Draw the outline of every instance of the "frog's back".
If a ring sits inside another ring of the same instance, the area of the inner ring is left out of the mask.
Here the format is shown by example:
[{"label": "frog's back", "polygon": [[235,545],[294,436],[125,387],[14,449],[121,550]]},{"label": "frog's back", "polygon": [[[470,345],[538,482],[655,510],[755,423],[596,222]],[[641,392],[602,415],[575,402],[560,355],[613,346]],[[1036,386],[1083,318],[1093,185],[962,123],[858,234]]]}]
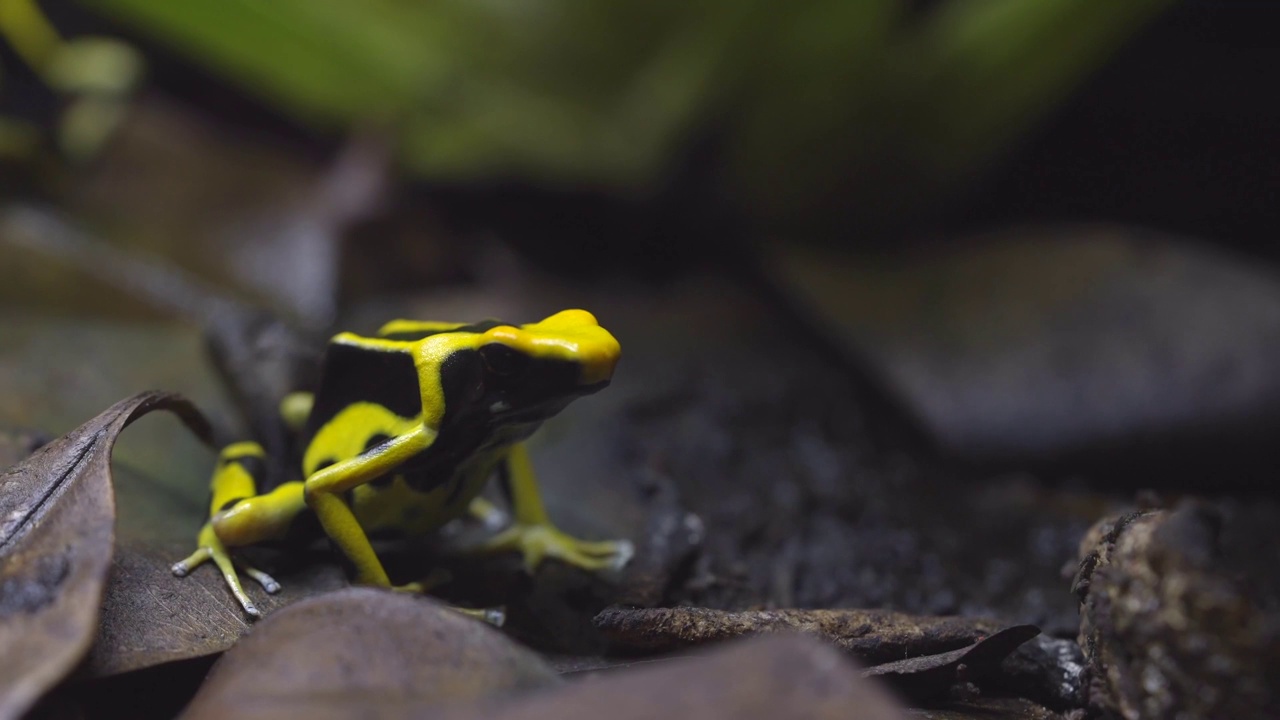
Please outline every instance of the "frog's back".
[{"label": "frog's back", "polygon": [[[366,338],[345,333],[331,340],[322,363],[321,378],[304,433],[303,476],[308,476],[329,465],[369,452],[423,424],[425,411],[419,369],[414,354],[420,340],[442,332],[472,331],[480,325],[464,326],[454,323],[418,323],[416,328],[397,337]],[[405,534],[425,533],[461,514],[486,481],[498,456],[475,451],[485,433],[458,432],[453,423],[447,423],[429,448],[392,473],[355,488],[346,498],[366,530],[387,530]],[[438,369],[445,408],[429,408],[436,414],[447,414],[450,396],[464,391],[444,367]]]},{"label": "frog's back", "polygon": [[418,373],[412,354],[412,343],[376,342],[348,334],[336,336],[329,344],[322,362],[320,384],[315,393],[314,402],[304,430],[303,447],[309,448],[323,429],[334,422],[347,410],[359,404],[376,405],[401,418],[409,419],[421,416],[422,404]]}]

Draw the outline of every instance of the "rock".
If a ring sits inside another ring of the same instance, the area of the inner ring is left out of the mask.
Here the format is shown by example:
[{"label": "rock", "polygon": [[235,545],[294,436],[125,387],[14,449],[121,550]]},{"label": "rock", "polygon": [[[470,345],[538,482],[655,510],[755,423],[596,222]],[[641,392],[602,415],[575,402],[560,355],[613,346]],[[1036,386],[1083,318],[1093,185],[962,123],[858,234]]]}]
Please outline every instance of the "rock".
[{"label": "rock", "polygon": [[352,588],[302,601],[271,614],[219,660],[182,717],[187,720],[224,717],[253,718],[287,718],[408,717],[432,714],[451,704],[469,703],[556,684],[557,676],[537,655],[513,642],[494,629],[425,598],[366,588]]},{"label": "rock", "polygon": [[746,720],[782,718],[881,720],[904,717],[902,711],[879,684],[861,678],[855,665],[834,648],[816,640],[790,635],[776,635],[732,643],[704,656],[669,661],[650,668],[618,672],[586,681],[572,683],[558,690],[520,698],[499,705],[448,716],[452,720],[483,718],[495,720],[561,720],[574,717],[609,718],[613,720],[638,720],[658,717],[673,720]]},{"label": "rock", "polygon": [[1188,720],[1218,718],[1280,717],[1280,572],[1280,555],[1272,536],[1280,518],[1280,508],[1262,502],[1244,506],[1187,501],[1172,511],[1135,512],[1100,522],[1082,541],[1080,567],[1075,586],[1081,600],[1081,642],[1088,665],[1090,706],[1132,720]]},{"label": "rock", "polygon": [[1053,638],[1041,635],[1022,645],[1002,662],[1001,673],[993,685],[1004,694],[1028,698],[1054,710],[1067,711],[1084,707],[1086,702],[1085,663],[1081,648],[1075,640]]},{"label": "rock", "polygon": [[[1023,230],[951,244],[943,249],[893,260],[816,253],[789,245],[773,267],[818,331],[871,370],[948,455],[969,460],[1008,463],[1078,461],[1091,470],[1125,478],[1133,463],[1170,469],[1163,481],[1221,482],[1224,462],[1240,469],[1228,475],[1237,483],[1261,477],[1244,475],[1260,453],[1275,458],[1274,432],[1280,424],[1280,323],[1280,283],[1273,272],[1180,239],[1157,237],[1107,225]],[[1224,453],[1222,442],[1241,451]]]},{"label": "rock", "polygon": [[1028,624],[1004,629],[967,647],[926,656],[907,658],[877,665],[863,672],[863,677],[875,677],[888,683],[900,696],[919,703],[927,702],[939,695],[962,684],[972,684],[978,686],[1002,674],[1001,664],[1018,646],[1039,634],[1039,629]]}]

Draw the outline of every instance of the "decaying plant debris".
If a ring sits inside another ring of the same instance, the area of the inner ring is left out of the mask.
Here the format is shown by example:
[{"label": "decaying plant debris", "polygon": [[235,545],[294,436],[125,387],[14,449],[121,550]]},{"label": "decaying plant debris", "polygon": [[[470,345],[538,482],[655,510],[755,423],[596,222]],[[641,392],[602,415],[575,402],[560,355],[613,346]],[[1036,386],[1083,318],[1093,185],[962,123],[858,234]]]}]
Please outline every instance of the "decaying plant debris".
[{"label": "decaying plant debris", "polygon": [[969,682],[1001,673],[1000,664],[1024,643],[1040,633],[1036,627],[1027,625],[1002,628],[996,621],[978,618],[913,616],[884,610],[770,610],[730,612],[699,608],[682,607],[646,609],[608,608],[595,617],[595,625],[617,650],[667,652],[754,634],[797,633],[813,636],[835,645],[871,667],[863,676],[883,678],[907,696],[920,701],[938,695],[956,682]]},{"label": "decaying plant debris", "polygon": [[903,658],[944,652],[966,646],[988,637],[1003,628],[996,620],[977,618],[916,616],[884,610],[806,610],[788,609],[732,612],[690,607],[644,609],[608,608],[595,617],[595,625],[617,650],[666,652],[747,635],[778,632],[798,632],[822,638],[849,652],[866,664],[875,664]]},{"label": "decaying plant debris", "polygon": [[1278,552],[1273,537],[1280,510],[1267,502],[1248,507],[1233,503],[1188,501],[1171,510],[1136,512],[1100,521],[1082,541],[1080,568],[1074,585],[1081,600],[1081,641],[1092,677],[1089,701],[1092,707],[1132,720],[1161,720],[1187,717],[1212,718],[1280,717],[1280,599],[1275,574]]}]

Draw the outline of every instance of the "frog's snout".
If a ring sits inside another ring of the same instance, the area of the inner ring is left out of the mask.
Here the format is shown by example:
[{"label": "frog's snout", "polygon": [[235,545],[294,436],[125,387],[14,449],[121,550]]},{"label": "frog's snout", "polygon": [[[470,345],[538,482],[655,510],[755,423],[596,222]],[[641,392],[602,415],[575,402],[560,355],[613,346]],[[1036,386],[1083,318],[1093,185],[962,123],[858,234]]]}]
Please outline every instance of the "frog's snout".
[{"label": "frog's snout", "polygon": [[501,326],[490,329],[485,334],[494,340],[521,350],[531,357],[573,363],[579,368],[575,390],[583,394],[602,388],[612,377],[620,356],[620,346],[614,335],[599,325],[592,313],[579,309],[572,309],[559,312],[541,321],[517,327]]},{"label": "frog's snout", "polygon": [[581,367],[578,387],[585,392],[593,392],[606,386],[612,378],[620,357],[620,347],[616,339],[604,329],[597,326],[597,336],[591,343],[580,346],[578,361]]}]

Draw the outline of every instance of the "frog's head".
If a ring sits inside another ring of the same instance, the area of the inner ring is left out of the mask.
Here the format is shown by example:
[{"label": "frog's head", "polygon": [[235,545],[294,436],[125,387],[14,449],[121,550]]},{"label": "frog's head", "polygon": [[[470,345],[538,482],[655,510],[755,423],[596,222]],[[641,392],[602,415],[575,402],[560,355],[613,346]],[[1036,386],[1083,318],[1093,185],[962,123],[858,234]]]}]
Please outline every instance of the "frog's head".
[{"label": "frog's head", "polygon": [[[503,424],[535,423],[554,415],[576,398],[593,393],[608,385],[620,356],[620,343],[585,310],[565,310],[538,322],[518,326],[486,323],[467,339],[465,349],[450,356],[442,369],[442,379],[446,386],[446,408],[453,399],[453,409],[471,416],[486,415],[490,423]],[[459,409],[459,401],[468,407]]]}]

